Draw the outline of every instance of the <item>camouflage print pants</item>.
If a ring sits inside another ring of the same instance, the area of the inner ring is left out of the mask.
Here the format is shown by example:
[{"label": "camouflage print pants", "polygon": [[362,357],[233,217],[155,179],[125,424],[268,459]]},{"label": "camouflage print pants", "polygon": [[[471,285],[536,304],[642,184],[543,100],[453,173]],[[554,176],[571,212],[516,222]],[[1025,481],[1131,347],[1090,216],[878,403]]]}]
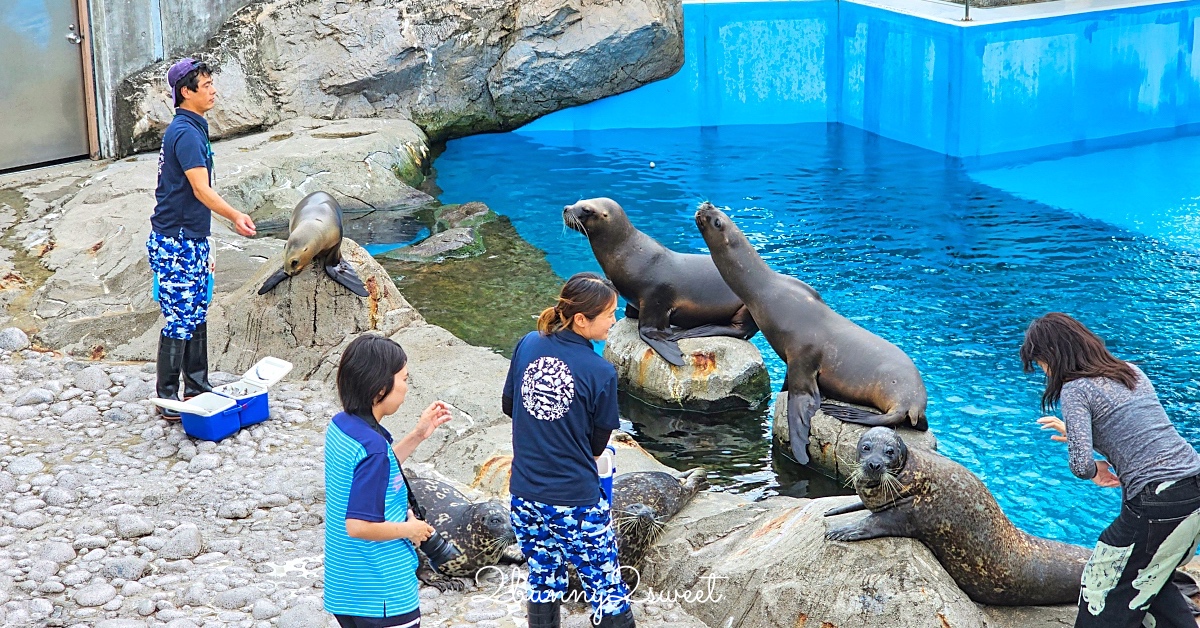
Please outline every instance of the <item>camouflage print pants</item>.
[{"label": "camouflage print pants", "polygon": [[530,599],[534,602],[543,603],[563,598],[568,588],[568,562],[574,565],[584,589],[584,593],[596,616],[618,615],[629,609],[629,592],[620,574],[615,538],[612,529],[609,502],[603,498],[595,505],[574,507],[550,505],[513,496],[511,504],[511,521],[522,551],[528,560],[529,572],[528,580]]},{"label": "camouflage print pants", "polygon": [[1200,480],[1194,477],[1176,481],[1153,483],[1123,505],[1119,516],[1101,535],[1094,552],[1084,571],[1076,623],[1076,628],[1194,628],[1196,623],[1184,598],[1171,581],[1174,570],[1186,563],[1195,555],[1200,538]]},{"label": "camouflage print pants", "polygon": [[151,231],[146,245],[151,269],[157,276],[160,308],[166,320],[162,334],[167,337],[182,340],[190,340],[197,326],[206,321],[208,298],[207,292],[210,270],[209,261],[210,247],[207,239],[192,239],[181,236],[170,237]]}]

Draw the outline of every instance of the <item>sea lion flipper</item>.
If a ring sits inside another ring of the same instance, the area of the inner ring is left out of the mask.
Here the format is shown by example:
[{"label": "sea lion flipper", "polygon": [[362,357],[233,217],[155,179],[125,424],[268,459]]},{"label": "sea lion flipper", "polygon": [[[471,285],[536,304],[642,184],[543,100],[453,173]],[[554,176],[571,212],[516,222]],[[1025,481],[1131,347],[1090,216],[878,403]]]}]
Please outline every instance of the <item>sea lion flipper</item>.
[{"label": "sea lion flipper", "polygon": [[685,366],[685,363],[682,352],[675,341],[669,339],[666,333],[661,330],[655,329],[649,327],[639,326],[639,336],[642,340],[656,351],[664,360],[673,365],[679,367]]},{"label": "sea lion flipper", "polygon": [[812,419],[820,407],[820,395],[815,378],[810,378],[806,381],[798,381],[793,375],[793,370],[789,368],[788,377],[788,396],[787,417],[789,429],[789,443],[794,459],[801,464],[808,464],[810,460],[807,449],[810,439],[811,425]]},{"label": "sea lion flipper", "polygon": [[705,324],[697,327],[686,329],[681,329],[671,334],[670,340],[676,341],[680,339],[689,338],[725,336],[739,338],[743,338],[746,330],[730,325]]},{"label": "sea lion flipper", "polygon": [[825,512],[823,516],[828,517],[860,511],[866,509],[866,505],[860,500],[859,501],[841,506],[830,509]]},{"label": "sea lion flipper", "polygon": [[367,297],[369,294],[365,286],[351,265],[343,259],[336,264],[325,266],[326,274],[336,282],[344,286],[360,297]]},{"label": "sea lion flipper", "polygon": [[262,295],[270,291],[289,276],[285,271],[281,269],[272,274],[264,283],[257,293],[258,295]]}]

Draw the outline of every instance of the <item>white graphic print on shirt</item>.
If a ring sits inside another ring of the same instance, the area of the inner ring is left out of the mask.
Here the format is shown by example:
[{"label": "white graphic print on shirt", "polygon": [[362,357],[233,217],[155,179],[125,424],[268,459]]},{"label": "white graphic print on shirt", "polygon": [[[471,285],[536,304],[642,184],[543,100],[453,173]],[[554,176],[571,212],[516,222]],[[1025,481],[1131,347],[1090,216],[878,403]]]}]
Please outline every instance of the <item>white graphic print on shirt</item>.
[{"label": "white graphic print on shirt", "polygon": [[528,365],[523,374],[521,389],[521,396],[524,407],[534,417],[540,420],[552,421],[562,418],[566,413],[574,397],[575,387],[570,369],[563,361],[553,357],[541,357]]}]

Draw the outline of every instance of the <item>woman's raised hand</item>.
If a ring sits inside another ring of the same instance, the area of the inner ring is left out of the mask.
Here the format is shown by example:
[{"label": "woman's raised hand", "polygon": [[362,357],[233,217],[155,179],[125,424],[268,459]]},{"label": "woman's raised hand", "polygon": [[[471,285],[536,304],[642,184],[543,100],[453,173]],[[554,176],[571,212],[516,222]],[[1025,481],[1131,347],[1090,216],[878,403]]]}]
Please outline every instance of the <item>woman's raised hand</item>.
[{"label": "woman's raised hand", "polygon": [[430,404],[421,414],[413,433],[423,440],[431,436],[436,428],[450,421],[452,417],[448,404],[439,400]]},{"label": "woman's raised hand", "polygon": [[1065,423],[1060,419],[1053,416],[1045,416],[1037,420],[1037,423],[1041,424],[1043,430],[1054,430],[1058,432],[1058,435],[1052,435],[1051,439],[1058,442],[1067,442]]}]

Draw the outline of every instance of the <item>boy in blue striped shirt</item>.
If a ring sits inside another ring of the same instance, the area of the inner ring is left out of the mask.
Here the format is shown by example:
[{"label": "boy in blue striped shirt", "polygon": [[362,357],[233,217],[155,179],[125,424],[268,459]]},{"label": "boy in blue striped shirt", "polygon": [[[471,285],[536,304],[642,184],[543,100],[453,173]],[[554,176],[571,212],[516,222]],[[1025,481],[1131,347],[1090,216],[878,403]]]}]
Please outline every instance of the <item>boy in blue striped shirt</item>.
[{"label": "boy in blue striped shirt", "polygon": [[342,356],[337,375],[338,392],[345,411],[334,416],[327,429],[325,444],[326,501],[324,607],[345,628],[420,627],[416,546],[434,534],[434,529],[411,513],[400,465],[439,426],[452,419],[447,404],[438,400],[423,411],[414,430],[396,443],[379,421],[397,410],[407,394],[407,357],[400,345],[380,335],[363,335],[350,342]]}]

